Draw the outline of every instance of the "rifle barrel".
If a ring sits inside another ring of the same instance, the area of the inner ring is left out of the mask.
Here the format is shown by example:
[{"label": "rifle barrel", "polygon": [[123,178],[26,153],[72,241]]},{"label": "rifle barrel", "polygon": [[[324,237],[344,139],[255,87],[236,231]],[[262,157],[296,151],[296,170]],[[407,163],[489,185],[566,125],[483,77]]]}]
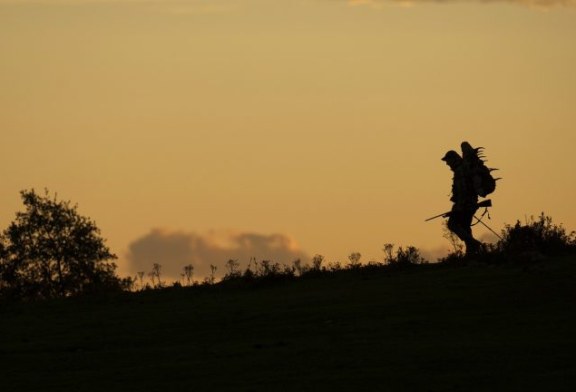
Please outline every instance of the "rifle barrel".
[{"label": "rifle barrel", "polygon": [[426,222],[437,218],[442,217],[448,214],[450,214],[450,212],[444,212],[446,213],[439,214],[430,218],[429,218],[425,220]]}]

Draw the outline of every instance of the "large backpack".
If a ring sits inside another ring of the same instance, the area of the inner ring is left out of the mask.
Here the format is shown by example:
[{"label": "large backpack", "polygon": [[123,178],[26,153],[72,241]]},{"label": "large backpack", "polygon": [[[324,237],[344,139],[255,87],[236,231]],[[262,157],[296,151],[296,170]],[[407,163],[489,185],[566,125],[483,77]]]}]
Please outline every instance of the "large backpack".
[{"label": "large backpack", "polygon": [[480,197],[485,197],[495,191],[496,185],[496,181],[500,179],[492,176],[491,172],[498,169],[488,168],[485,164],[483,152],[483,147],[474,148],[467,142],[462,142],[461,147],[463,155],[462,155],[467,175],[471,180],[475,191]]}]

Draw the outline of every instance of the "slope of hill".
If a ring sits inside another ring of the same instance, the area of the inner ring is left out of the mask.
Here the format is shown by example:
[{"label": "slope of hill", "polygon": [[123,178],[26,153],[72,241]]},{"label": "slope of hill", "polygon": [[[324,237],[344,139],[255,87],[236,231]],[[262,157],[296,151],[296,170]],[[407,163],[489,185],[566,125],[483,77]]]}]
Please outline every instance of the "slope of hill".
[{"label": "slope of hill", "polygon": [[110,297],[69,299],[35,303],[0,305],[0,390],[5,391],[138,391],[196,390],[205,391],[302,391],[335,390],[414,391],[481,391],[576,390],[576,259],[559,258],[530,266],[508,265],[499,266],[479,265],[455,266],[424,265],[402,271],[382,271],[370,273],[347,271],[329,276],[305,279],[255,287],[225,287],[166,289]]}]

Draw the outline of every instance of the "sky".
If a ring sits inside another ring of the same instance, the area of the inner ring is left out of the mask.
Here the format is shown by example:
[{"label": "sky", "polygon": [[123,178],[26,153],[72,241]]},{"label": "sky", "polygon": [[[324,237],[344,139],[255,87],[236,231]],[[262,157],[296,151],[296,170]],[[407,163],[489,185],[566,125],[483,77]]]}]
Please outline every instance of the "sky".
[{"label": "sky", "polygon": [[[0,0],[0,227],[5,228],[22,208],[19,190],[45,188],[78,205],[79,213],[93,218],[117,259],[121,276],[151,270],[152,262],[160,263],[168,276],[177,276],[185,264],[193,263],[199,277],[206,274],[211,263],[223,270],[227,259],[238,259],[245,267],[251,257],[287,263],[322,253],[327,261],[345,263],[350,252],[361,252],[363,261],[382,260],[384,243],[417,247],[431,259],[449,250],[440,219],[426,223],[423,219],[450,210],[451,171],[439,158],[465,140],[485,149],[489,166],[501,169],[488,225],[498,232],[505,226],[544,212],[569,230],[576,229],[576,153],[576,0],[513,0],[417,0],[411,1],[377,0]],[[474,227],[477,238],[490,239],[487,229]]]}]

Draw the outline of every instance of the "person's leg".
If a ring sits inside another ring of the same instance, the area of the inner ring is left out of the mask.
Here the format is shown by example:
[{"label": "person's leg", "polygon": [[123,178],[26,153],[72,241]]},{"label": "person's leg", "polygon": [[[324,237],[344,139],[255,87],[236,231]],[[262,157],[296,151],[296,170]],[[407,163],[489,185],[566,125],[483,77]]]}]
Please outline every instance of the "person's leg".
[{"label": "person's leg", "polygon": [[473,237],[471,225],[475,210],[462,210],[453,208],[449,217],[448,224],[448,228],[458,236],[466,245],[466,254],[469,255],[477,253],[480,249],[481,243]]}]

